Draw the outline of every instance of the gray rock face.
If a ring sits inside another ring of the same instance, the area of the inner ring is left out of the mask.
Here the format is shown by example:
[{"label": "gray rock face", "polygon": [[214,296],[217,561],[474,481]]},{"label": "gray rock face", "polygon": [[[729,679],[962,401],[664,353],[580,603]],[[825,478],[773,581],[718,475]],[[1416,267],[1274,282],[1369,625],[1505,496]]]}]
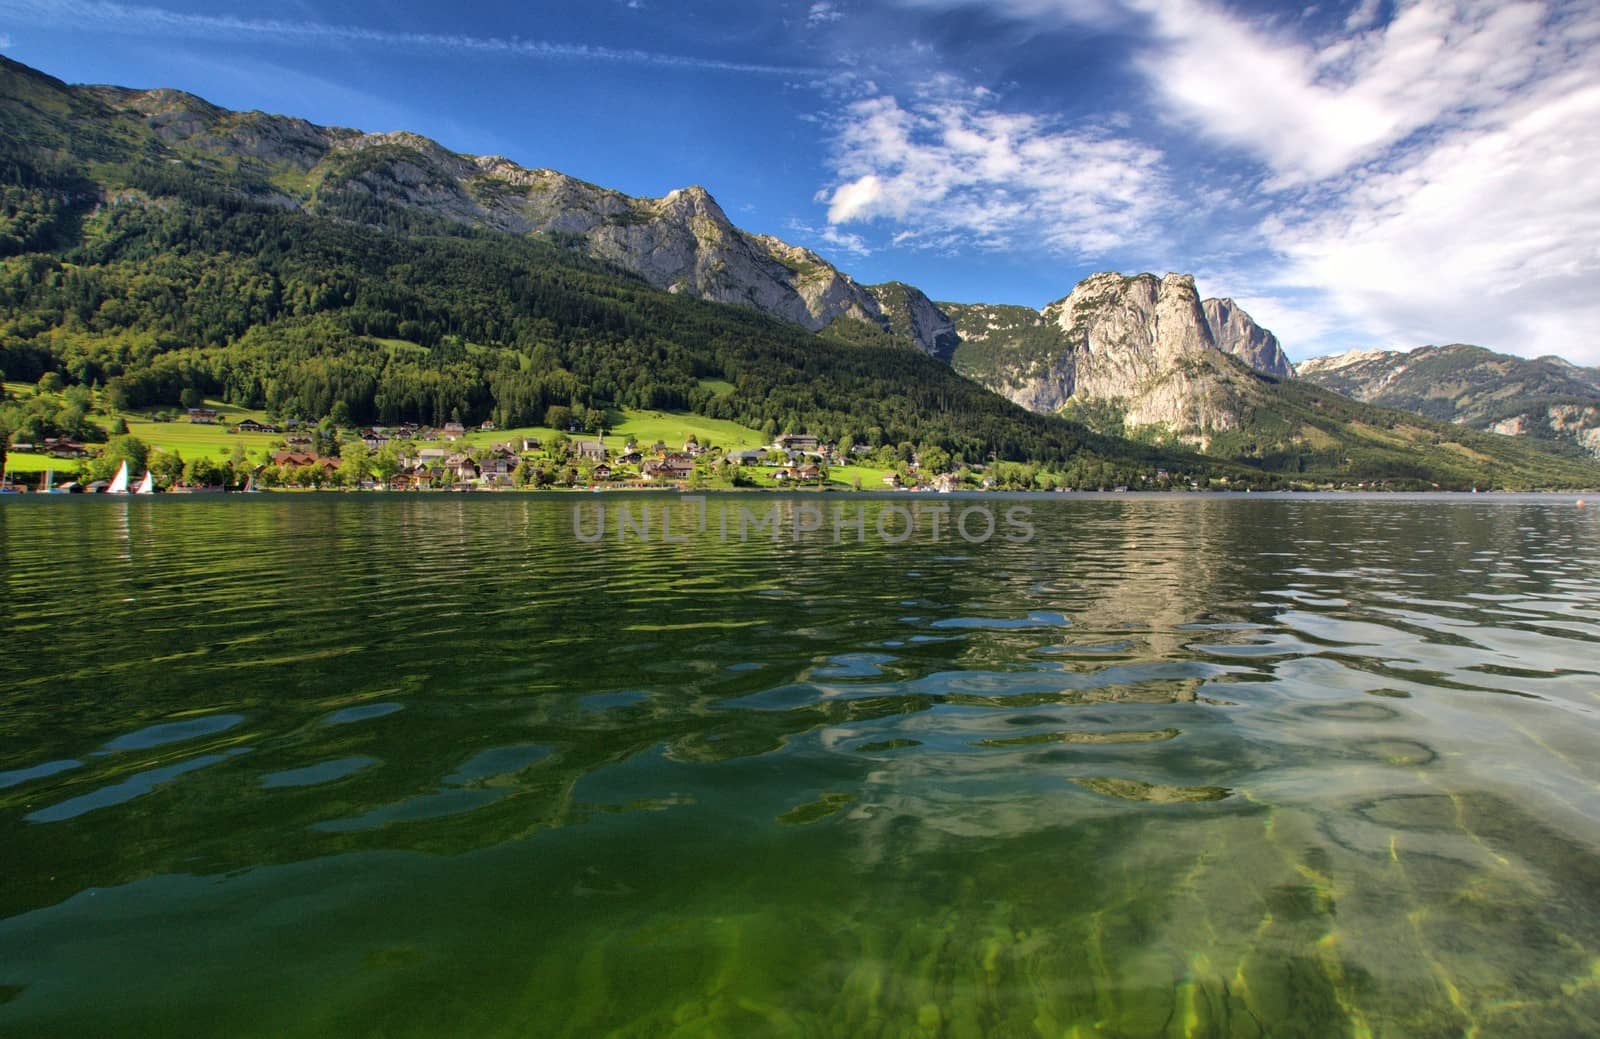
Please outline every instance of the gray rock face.
[{"label": "gray rock face", "polygon": [[881,316],[878,320],[886,329],[911,340],[926,352],[948,362],[960,341],[955,322],[920,290],[899,281],[868,287]]},{"label": "gray rock face", "polygon": [[116,104],[140,114],[169,146],[252,161],[282,184],[284,170],[300,176],[306,185],[298,199],[285,196],[283,201],[313,210],[344,195],[365,197],[422,211],[450,220],[517,234],[557,232],[581,236],[592,254],[630,270],[658,288],[751,308],[817,332],[840,318],[857,320],[904,335],[927,353],[947,357],[956,344],[953,324],[921,293],[908,287],[894,293],[888,310],[878,293],[860,285],[814,253],[770,236],[749,234],[734,226],[706,189],[696,186],[673,191],[661,198],[635,198],[546,169],[526,169],[500,156],[463,156],[413,132],[365,133],[256,112],[232,113],[181,91],[110,91]]},{"label": "gray rock face", "polygon": [[1045,307],[1035,324],[1026,308],[953,307],[963,340],[953,360],[958,369],[1032,411],[1054,411],[1075,403],[1104,403],[1114,408],[1126,428],[1156,427],[1203,446],[1213,433],[1239,428],[1242,410],[1255,391],[1245,371],[1227,360],[1231,356],[1271,376],[1293,375],[1276,339],[1230,301],[1200,299],[1192,276],[1176,274],[1127,276],[1107,271],[1083,279],[1066,298]]},{"label": "gray rock face", "polygon": [[1218,349],[1238,358],[1257,371],[1280,378],[1292,378],[1295,374],[1294,367],[1285,356],[1275,335],[1257,325],[1245,311],[1228,298],[1203,300],[1202,306],[1206,321]]},{"label": "gray rock face", "polygon": [[1091,399],[1111,399],[1137,396],[1141,388],[1174,367],[1181,358],[1215,347],[1191,276],[1170,274],[1159,280],[1149,273],[1129,278],[1113,273],[1101,273],[1083,280],[1065,300],[1045,307],[1043,318],[1060,329],[1064,341],[1076,353],[1075,376],[1071,393]]}]

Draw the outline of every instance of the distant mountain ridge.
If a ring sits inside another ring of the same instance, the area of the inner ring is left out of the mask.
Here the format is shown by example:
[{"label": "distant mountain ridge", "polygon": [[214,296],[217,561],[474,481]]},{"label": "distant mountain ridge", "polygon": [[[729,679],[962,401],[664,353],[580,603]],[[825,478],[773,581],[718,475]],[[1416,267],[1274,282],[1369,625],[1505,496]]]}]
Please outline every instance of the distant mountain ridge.
[{"label": "distant mountain ridge", "polygon": [[1365,402],[1412,411],[1438,420],[1509,435],[1572,445],[1600,458],[1600,368],[1583,368],[1556,357],[1525,359],[1466,344],[1424,347],[1407,352],[1377,350],[1353,351],[1310,359],[1299,366],[1304,379]]}]

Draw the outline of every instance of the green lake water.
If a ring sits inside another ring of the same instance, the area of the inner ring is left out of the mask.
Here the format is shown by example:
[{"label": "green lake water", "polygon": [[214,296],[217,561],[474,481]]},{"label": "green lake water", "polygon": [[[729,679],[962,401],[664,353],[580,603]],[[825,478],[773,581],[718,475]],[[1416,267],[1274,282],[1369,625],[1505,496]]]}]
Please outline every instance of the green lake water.
[{"label": "green lake water", "polygon": [[[1583,1036],[1600,1034],[1600,509],[1565,498],[1458,497],[710,498],[705,514],[673,496],[284,496],[9,501],[0,510],[0,1037],[990,1036]],[[883,509],[952,505],[936,538],[927,512],[903,542],[879,535]],[[722,534],[723,516],[776,506],[778,530]],[[950,524],[977,506],[1000,518],[994,537],[965,539]],[[637,517],[617,541],[617,509],[650,507],[650,530]],[[1004,515],[1023,506],[1032,536]]]}]

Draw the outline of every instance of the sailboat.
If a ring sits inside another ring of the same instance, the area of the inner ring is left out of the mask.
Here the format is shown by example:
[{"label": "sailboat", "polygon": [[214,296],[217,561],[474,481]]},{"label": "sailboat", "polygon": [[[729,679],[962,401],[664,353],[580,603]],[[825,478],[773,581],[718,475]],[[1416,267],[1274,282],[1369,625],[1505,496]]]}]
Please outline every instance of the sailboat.
[{"label": "sailboat", "polygon": [[118,470],[105,492],[109,494],[124,494],[129,493],[129,477],[127,463],[125,459],[120,465]]},{"label": "sailboat", "polygon": [[155,493],[152,473],[147,469],[140,481],[134,488],[131,493],[141,495],[149,495]]}]

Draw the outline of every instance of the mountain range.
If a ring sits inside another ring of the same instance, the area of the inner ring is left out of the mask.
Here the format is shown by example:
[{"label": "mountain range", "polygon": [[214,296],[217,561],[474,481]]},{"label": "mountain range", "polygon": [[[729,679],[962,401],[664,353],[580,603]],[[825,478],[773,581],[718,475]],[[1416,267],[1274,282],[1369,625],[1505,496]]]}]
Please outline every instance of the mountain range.
[{"label": "mountain range", "polygon": [[1569,445],[1600,458],[1600,369],[1579,367],[1557,357],[1524,359],[1465,344],[1422,347],[1409,352],[1373,350],[1348,352],[1310,359],[1300,366],[1301,374],[1310,381],[1359,400],[1415,412],[1436,419],[1503,434],[1530,437],[1554,445]]},{"label": "mountain range", "polygon": [[1081,453],[1146,466],[1195,464],[1193,452],[1278,479],[1391,481],[1415,485],[1594,485],[1600,471],[1503,438],[1355,401],[1297,378],[1276,338],[1229,299],[1200,299],[1192,276],[1095,274],[1043,309],[934,302],[910,284],[862,285],[810,250],[736,228],[710,194],[697,185],[642,199],[495,156],[464,156],[414,133],[366,133],[257,112],[232,112],[180,91],[72,86],[0,57],[0,255],[12,319],[0,324],[0,362],[13,377],[50,368],[82,380],[113,379],[136,400],[161,400],[192,384],[254,404],[312,410],[345,398],[353,416],[393,417],[408,409],[490,416],[509,424],[539,418],[545,405],[682,407],[746,422],[873,439],[935,443],[958,453],[1062,464]]}]

